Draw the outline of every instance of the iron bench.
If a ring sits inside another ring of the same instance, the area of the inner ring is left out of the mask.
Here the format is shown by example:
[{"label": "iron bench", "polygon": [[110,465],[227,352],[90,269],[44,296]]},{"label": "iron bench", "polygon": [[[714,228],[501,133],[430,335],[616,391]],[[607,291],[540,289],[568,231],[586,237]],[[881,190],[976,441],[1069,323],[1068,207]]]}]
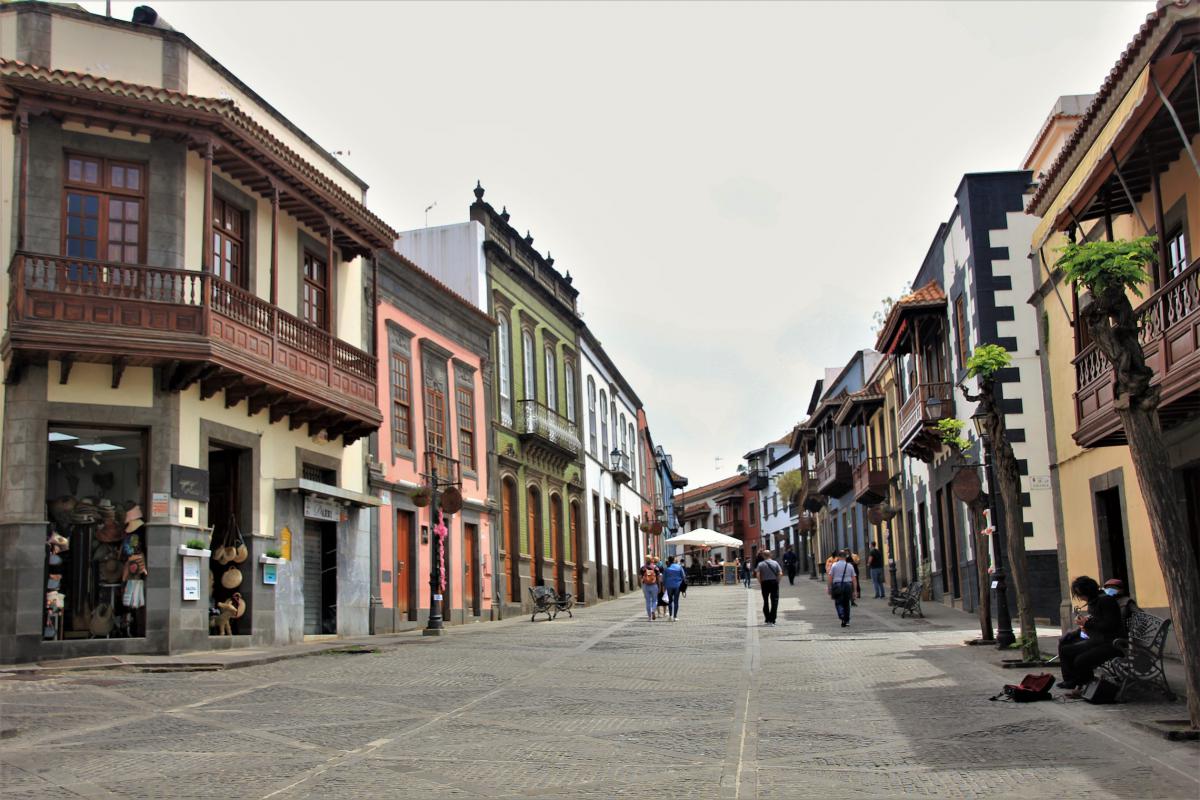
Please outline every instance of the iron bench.
[{"label": "iron bench", "polygon": [[1098,668],[1119,685],[1117,700],[1121,701],[1126,691],[1131,685],[1144,686],[1162,691],[1169,700],[1175,700],[1175,695],[1168,683],[1164,667],[1163,657],[1171,620],[1158,617],[1138,609],[1128,619],[1128,638],[1114,640],[1113,643],[1123,654],[1106,662]]},{"label": "iron bench", "polygon": [[529,587],[530,594],[534,609],[530,621],[535,621],[537,615],[542,613],[546,614],[548,620],[556,619],[558,612],[565,611],[573,618],[573,614],[571,610],[575,604],[575,598],[569,593],[558,594],[553,588],[544,586]]},{"label": "iron bench", "polygon": [[912,581],[904,591],[892,595],[889,599],[889,604],[894,615],[900,609],[902,618],[916,615],[923,618],[923,612],[921,608],[921,595],[924,584],[920,581]]}]

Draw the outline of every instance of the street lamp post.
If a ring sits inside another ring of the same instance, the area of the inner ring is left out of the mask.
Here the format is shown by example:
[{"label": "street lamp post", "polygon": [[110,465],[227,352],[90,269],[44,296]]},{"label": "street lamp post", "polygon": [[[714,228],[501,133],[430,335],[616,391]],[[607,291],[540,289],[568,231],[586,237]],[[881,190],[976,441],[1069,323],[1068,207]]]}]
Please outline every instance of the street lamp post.
[{"label": "street lamp post", "polygon": [[[449,475],[439,477],[438,462],[443,456],[431,451],[426,453],[426,461],[430,471],[426,477],[430,491],[430,518],[429,522],[431,563],[430,576],[430,605],[427,627],[421,632],[427,636],[441,636],[444,632],[444,607],[442,563],[445,545],[444,537],[437,532],[440,525],[449,529],[449,521],[446,517],[456,512],[461,505],[461,495],[457,494],[458,481],[453,463],[446,459]],[[447,497],[447,502],[443,503],[442,489],[451,490],[455,495],[454,499]],[[449,515],[444,513],[449,509]]]},{"label": "street lamp post", "polygon": [[976,414],[971,418],[981,442],[983,466],[987,485],[986,499],[988,511],[995,541],[995,557],[996,563],[993,575],[993,583],[996,593],[997,612],[996,616],[997,622],[996,643],[998,649],[1005,649],[1012,645],[1015,641],[1007,599],[1006,579],[1003,566],[1007,543],[1005,526],[999,524],[995,516],[991,450],[991,441],[986,432],[986,415]]}]

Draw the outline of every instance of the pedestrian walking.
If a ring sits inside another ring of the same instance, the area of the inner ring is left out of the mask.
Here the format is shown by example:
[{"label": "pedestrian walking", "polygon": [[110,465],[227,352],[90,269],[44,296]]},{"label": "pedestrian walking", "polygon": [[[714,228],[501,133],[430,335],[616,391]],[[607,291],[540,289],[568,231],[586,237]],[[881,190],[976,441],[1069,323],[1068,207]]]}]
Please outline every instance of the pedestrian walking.
[{"label": "pedestrian walking", "polygon": [[875,593],[874,597],[878,599],[886,597],[883,580],[883,558],[878,542],[872,542],[868,554],[868,569]]},{"label": "pedestrian walking", "polygon": [[652,559],[648,556],[644,565],[641,569],[639,574],[646,605],[646,610],[649,622],[655,620],[660,587],[660,577]]},{"label": "pedestrian walking", "polygon": [[748,556],[739,560],[739,570],[743,585],[746,589],[750,588],[752,569]]},{"label": "pedestrian walking", "polygon": [[663,572],[663,586],[667,596],[667,610],[668,616],[672,622],[677,621],[680,601],[681,592],[686,585],[686,574],[682,565],[677,563],[674,556],[668,556],[667,564]]},{"label": "pedestrian walking", "polygon": [[857,578],[860,567],[860,559],[858,554],[847,549],[848,558],[855,569],[856,580],[855,581],[855,590],[851,595],[850,604],[857,607],[856,598],[861,598],[861,586]]},{"label": "pedestrian walking", "polygon": [[829,594],[833,599],[842,628],[848,626],[849,622],[854,591],[858,582],[856,569],[850,560],[849,551],[842,551],[840,559],[833,564],[828,573],[829,587]]},{"label": "pedestrian walking", "polygon": [[763,552],[756,568],[756,572],[763,598],[763,610],[766,626],[775,627],[779,596],[779,581],[783,571],[781,566],[772,556],[771,551],[767,550]]},{"label": "pedestrian walking", "polygon": [[788,544],[782,557],[782,561],[788,577],[789,585],[794,585],[794,579],[797,573],[799,560],[797,555],[790,544]]}]

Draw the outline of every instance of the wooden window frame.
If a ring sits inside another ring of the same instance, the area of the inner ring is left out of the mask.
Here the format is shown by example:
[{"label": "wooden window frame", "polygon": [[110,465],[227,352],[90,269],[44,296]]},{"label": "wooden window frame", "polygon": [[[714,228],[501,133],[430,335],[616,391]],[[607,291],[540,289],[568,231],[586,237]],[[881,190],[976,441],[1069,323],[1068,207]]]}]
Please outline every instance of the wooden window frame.
[{"label": "wooden window frame", "polygon": [[[427,380],[424,383],[424,420],[426,447],[426,451],[432,451],[447,458],[451,457],[447,435],[447,389],[437,381]],[[441,440],[441,449],[437,446],[435,440],[439,435]],[[434,423],[440,421],[440,431],[435,429]]]},{"label": "wooden window frame", "polygon": [[[240,256],[237,260],[238,280],[232,280],[224,275],[224,247],[212,253],[212,271],[218,277],[239,288],[249,290],[249,261],[248,257],[249,229],[249,214],[241,207],[214,193],[213,202],[212,228],[209,244],[214,246],[218,237],[223,244],[226,239],[237,245]],[[232,216],[239,220],[241,229],[240,235],[231,234],[224,220],[228,216]]]},{"label": "wooden window frame", "polygon": [[[60,252],[63,256],[112,263],[145,265],[146,261],[147,237],[149,167],[147,162],[134,159],[110,158],[103,156],[67,150],[63,154],[63,166],[60,203]],[[72,193],[98,196],[96,248],[97,252],[94,260],[84,256],[69,256],[67,252],[68,232],[68,196]],[[111,199],[123,200],[135,200],[139,201],[137,259],[132,262],[124,260],[114,261],[108,258],[108,213],[109,203]],[[112,185],[110,168],[115,166],[124,167],[137,167],[141,177],[137,191]],[[70,163],[74,158],[98,163],[98,181],[94,184],[70,179]]]},{"label": "wooden window frame", "polygon": [[559,413],[558,401],[559,397],[557,378],[557,355],[553,345],[548,344],[544,347],[543,354],[546,390],[546,406],[554,412]]},{"label": "wooden window frame", "polygon": [[967,350],[968,345],[966,327],[964,295],[959,293],[954,302],[955,311],[956,347],[959,360],[960,369],[965,369],[968,357]]},{"label": "wooden window frame", "polygon": [[[474,391],[472,387],[459,384],[455,388],[456,418],[458,431],[459,457],[463,469],[472,472],[476,470],[475,456]],[[463,396],[466,400],[466,408],[464,413]]]},{"label": "wooden window frame", "polygon": [[[302,251],[301,261],[302,269],[300,318],[305,322],[327,332],[331,332],[333,315],[332,268],[326,256],[313,252],[312,248],[304,247]],[[325,303],[323,317],[320,321],[314,321],[309,315],[307,309],[309,303],[305,292],[310,287],[322,291],[325,298]],[[325,265],[324,274],[325,282],[323,286],[308,277],[308,259]]]},{"label": "wooden window frame", "polygon": [[[392,389],[392,431],[393,455],[413,452],[412,387],[412,362],[410,357],[396,348],[390,350],[389,373]],[[402,371],[396,368],[402,363],[404,367],[404,373],[407,385],[404,391],[407,396],[403,401],[400,396],[401,388],[397,380]],[[400,424],[400,414],[397,413],[400,408],[404,409],[405,424],[403,429]],[[401,433],[407,441],[401,442]]]}]

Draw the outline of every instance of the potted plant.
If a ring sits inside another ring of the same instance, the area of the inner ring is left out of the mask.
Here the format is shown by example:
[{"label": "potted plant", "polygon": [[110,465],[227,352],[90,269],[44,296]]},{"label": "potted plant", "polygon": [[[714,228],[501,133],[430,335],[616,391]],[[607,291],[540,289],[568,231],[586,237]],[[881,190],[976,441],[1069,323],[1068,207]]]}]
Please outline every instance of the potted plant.
[{"label": "potted plant", "polygon": [[283,558],[282,551],[278,548],[267,549],[264,554],[260,555],[259,562],[265,564],[281,564],[286,563],[287,559]]},{"label": "potted plant", "polygon": [[431,504],[432,498],[432,491],[427,487],[420,487],[412,493],[412,502],[418,507],[425,507]]},{"label": "potted plant", "polygon": [[208,548],[207,544],[202,540],[197,538],[191,538],[184,544],[180,545],[178,552],[181,556],[188,557],[200,557],[207,558],[211,556],[211,552]]}]

